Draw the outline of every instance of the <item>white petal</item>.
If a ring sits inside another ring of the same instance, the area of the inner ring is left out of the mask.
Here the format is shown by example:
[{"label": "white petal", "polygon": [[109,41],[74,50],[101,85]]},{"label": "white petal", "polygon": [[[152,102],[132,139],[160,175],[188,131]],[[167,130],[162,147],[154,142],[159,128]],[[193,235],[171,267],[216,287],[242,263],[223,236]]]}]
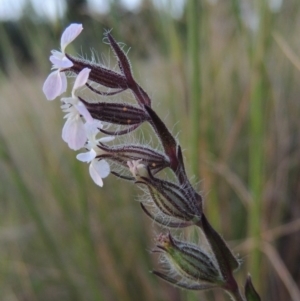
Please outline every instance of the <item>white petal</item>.
[{"label": "white petal", "polygon": [[83,28],[82,24],[74,24],[76,23],[69,25],[64,31],[61,37],[61,49],[63,53],[64,53],[66,46],[72,42],[81,32]]},{"label": "white petal", "polygon": [[80,102],[76,105],[75,106],[79,113],[84,117],[87,122],[93,122],[93,119],[90,113],[82,102],[78,101]]},{"label": "white petal", "polygon": [[96,159],[91,162],[89,169],[90,174],[95,183],[101,187],[103,186],[103,183],[102,178],[104,178],[108,176],[110,172],[110,168],[108,163],[104,160],[97,161]]},{"label": "white petal", "polygon": [[68,58],[64,56],[60,58],[55,55],[51,55],[49,59],[51,59],[50,60],[54,66],[54,68],[68,68],[74,65],[73,64]]},{"label": "white petal", "polygon": [[84,146],[87,139],[85,131],[84,125],[81,119],[79,117],[77,118],[71,118],[67,119],[62,131],[62,139],[66,142],[67,142],[69,147],[74,150],[78,150]]},{"label": "white petal", "polygon": [[90,164],[89,169],[90,175],[93,180],[97,185],[101,187],[103,186],[103,182],[102,179],[95,169],[92,164]]},{"label": "white petal", "polygon": [[87,135],[90,139],[90,137],[94,137],[99,133],[99,129],[103,128],[103,125],[101,121],[99,120],[93,119],[92,121],[85,123],[85,127],[86,129]]},{"label": "white petal", "polygon": [[50,74],[45,81],[43,87],[43,91],[47,99],[48,100],[52,100],[54,99],[62,93],[63,83],[62,78],[59,71],[58,70],[51,73]]},{"label": "white petal", "polygon": [[52,56],[51,54],[50,59],[51,57],[55,57],[60,60],[62,60],[65,56],[65,54],[60,51],[56,50],[51,50]]},{"label": "white petal", "polygon": [[61,88],[60,92],[59,96],[60,95],[66,91],[67,89],[67,78],[65,73],[61,72],[59,72],[59,74],[61,78]]},{"label": "white petal", "polygon": [[89,152],[81,153],[76,156],[77,159],[82,162],[91,162],[94,158],[95,160],[96,154],[96,153],[94,149],[91,149]]},{"label": "white petal", "polygon": [[91,69],[87,68],[85,68],[81,70],[77,76],[74,84],[73,89],[72,91],[75,92],[75,90],[85,85],[88,79]]},{"label": "white petal", "polygon": [[108,176],[110,172],[110,167],[108,163],[104,160],[100,160],[96,159],[92,161],[91,164],[93,167],[97,172],[101,178],[104,178]]},{"label": "white petal", "polygon": [[115,139],[115,137],[113,136],[108,136],[106,137],[101,138],[97,141],[104,143],[105,142],[109,142]]}]

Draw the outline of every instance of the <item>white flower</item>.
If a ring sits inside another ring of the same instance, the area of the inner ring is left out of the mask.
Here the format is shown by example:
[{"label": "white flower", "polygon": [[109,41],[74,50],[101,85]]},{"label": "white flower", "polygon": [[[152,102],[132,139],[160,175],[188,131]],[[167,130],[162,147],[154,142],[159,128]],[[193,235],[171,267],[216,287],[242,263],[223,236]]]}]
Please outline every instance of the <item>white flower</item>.
[{"label": "white flower", "polygon": [[66,91],[67,85],[67,81],[66,76],[64,72],[59,72],[63,69],[73,66],[73,64],[65,55],[65,49],[81,32],[83,28],[81,24],[71,24],[66,28],[61,37],[61,52],[56,50],[51,51],[52,55],[50,56],[50,60],[53,64],[52,68],[54,70],[47,78],[43,86],[43,91],[45,95],[48,100],[52,100]]},{"label": "white flower", "polygon": [[91,123],[86,123],[85,125],[86,129],[86,133],[88,137],[88,142],[86,146],[89,150],[88,152],[78,154],[76,157],[79,161],[90,163],[89,169],[90,175],[93,180],[98,186],[103,187],[103,181],[102,179],[108,176],[110,172],[110,167],[108,163],[104,160],[99,159],[95,157],[103,152],[96,146],[102,142],[108,142],[113,140],[115,138],[112,136],[105,137],[98,139],[95,138],[99,132],[99,128],[103,127],[101,121],[95,120]]},{"label": "white flower", "polygon": [[66,98],[61,98],[64,103],[61,107],[62,107],[63,112],[68,113],[63,117],[67,119],[62,131],[62,138],[68,145],[71,149],[76,150],[82,148],[85,144],[87,140],[87,136],[85,124],[82,118],[83,117],[87,123],[93,123],[94,120],[85,106],[78,98],[75,94],[76,90],[85,85],[88,79],[89,74],[92,69],[85,68],[77,75],[72,91],[72,97]]},{"label": "white flower", "polygon": [[68,145],[71,149],[76,150],[77,150],[83,147],[87,139],[84,123],[77,108],[77,105],[72,106],[74,105],[68,106],[70,105],[66,104],[62,106],[63,110],[63,111],[67,113],[64,118],[67,118],[62,131],[62,138]]}]

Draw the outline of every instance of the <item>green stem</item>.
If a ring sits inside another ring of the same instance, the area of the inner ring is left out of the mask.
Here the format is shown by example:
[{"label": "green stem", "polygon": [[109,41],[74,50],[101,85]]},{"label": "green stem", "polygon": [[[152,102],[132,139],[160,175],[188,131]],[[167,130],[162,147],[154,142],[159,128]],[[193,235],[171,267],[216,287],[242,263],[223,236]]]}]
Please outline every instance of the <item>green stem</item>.
[{"label": "green stem", "polygon": [[196,179],[199,179],[199,153],[200,127],[199,120],[201,120],[200,108],[201,100],[200,55],[199,56],[200,34],[200,24],[199,20],[201,19],[200,11],[201,12],[199,0],[189,0],[187,9],[188,29],[188,48],[190,75],[189,79],[190,85],[189,89],[190,95],[190,105],[191,127],[191,143],[190,147],[192,172]]},{"label": "green stem", "polygon": [[264,126],[265,114],[264,109],[267,96],[266,94],[267,88],[265,84],[264,69],[264,62],[266,43],[267,6],[266,1],[257,1],[257,9],[259,16],[260,23],[258,31],[256,33],[256,37],[252,42],[252,59],[251,96],[250,103],[249,136],[250,145],[249,148],[249,186],[253,197],[253,201],[249,208],[248,231],[248,235],[254,239],[255,243],[255,247],[251,255],[249,263],[249,269],[251,266],[251,273],[256,281],[261,277],[261,255],[258,247],[261,237],[262,201],[262,194],[264,174]]}]

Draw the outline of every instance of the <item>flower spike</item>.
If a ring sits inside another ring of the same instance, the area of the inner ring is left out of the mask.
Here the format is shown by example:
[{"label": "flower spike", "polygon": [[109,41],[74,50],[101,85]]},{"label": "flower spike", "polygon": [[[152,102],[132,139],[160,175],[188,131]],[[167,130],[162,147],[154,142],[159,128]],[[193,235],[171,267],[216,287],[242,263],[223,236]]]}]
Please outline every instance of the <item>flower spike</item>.
[{"label": "flower spike", "polygon": [[[63,31],[60,42],[60,51],[52,50],[50,58],[53,70],[43,85],[43,92],[48,100],[52,100],[67,90],[66,71],[77,75],[70,96],[61,99],[66,121],[62,131],[62,138],[72,150],[86,149],[75,156],[79,161],[88,163],[90,176],[97,186],[102,187],[104,178],[111,174],[140,186],[145,194],[140,204],[144,213],[160,226],[179,230],[185,227],[195,226],[201,231],[201,241],[199,245],[175,238],[170,233],[158,236],[156,248],[152,251],[159,255],[161,263],[167,265],[164,271],[153,271],[152,273],[167,282],[180,288],[191,290],[199,290],[221,288],[231,295],[237,301],[261,301],[253,286],[250,275],[247,279],[243,296],[232,273],[240,267],[240,260],[233,254],[220,234],[214,230],[203,212],[203,197],[195,191],[186,173],[182,151],[179,143],[151,105],[151,99],[134,78],[128,55],[108,31],[104,34],[117,60],[119,71],[111,70],[98,63],[75,57],[65,53],[66,48],[81,32],[83,28],[81,24],[72,24]],[[128,144],[128,141],[119,136],[127,134],[139,128],[144,123],[148,123],[156,135],[154,142],[159,141],[157,149],[144,144]],[[138,104],[114,102],[112,97],[109,101],[103,99],[130,90]],[[91,100],[76,93],[83,87],[90,89],[86,95],[93,93],[99,100]],[[116,135],[119,145],[109,145]],[[173,181],[167,180],[170,175]],[[101,134],[109,135],[101,138]]]}]

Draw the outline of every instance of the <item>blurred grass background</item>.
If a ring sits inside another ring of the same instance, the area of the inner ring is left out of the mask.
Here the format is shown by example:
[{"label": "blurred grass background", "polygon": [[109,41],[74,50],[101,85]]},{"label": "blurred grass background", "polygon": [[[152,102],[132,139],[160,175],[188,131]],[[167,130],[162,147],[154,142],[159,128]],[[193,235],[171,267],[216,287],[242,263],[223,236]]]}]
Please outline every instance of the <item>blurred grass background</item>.
[{"label": "blurred grass background", "polygon": [[[300,2],[296,0],[284,1],[267,0],[249,1],[175,1],[143,0],[134,11],[116,1],[107,1],[109,9],[101,14],[89,9],[88,2],[83,0],[64,0],[66,10],[61,18],[48,20],[38,15],[28,0],[20,18],[13,20],[2,20],[0,24],[0,291],[0,300],[44,300],[120,300],[125,301],[228,300],[221,291],[184,293],[156,279],[149,271],[158,265],[156,259],[148,252],[153,246],[153,234],[157,231],[149,219],[143,215],[136,200],[138,193],[134,186],[112,177],[106,178],[103,190],[95,186],[89,176],[87,166],[76,160],[75,155],[61,139],[62,117],[59,101],[47,102],[41,90],[44,81],[50,69],[49,54],[51,49],[58,49],[61,32],[71,22],[83,22],[84,32],[68,47],[68,52],[83,54],[91,58],[91,49],[108,64],[113,57],[102,40],[104,30],[113,28],[114,37],[131,48],[129,54],[137,80],[152,97],[154,107],[179,139],[184,151],[187,168],[205,197],[205,211],[212,223],[244,261],[240,271],[236,275],[241,285],[250,271],[254,284],[261,294],[262,300],[300,300],[300,105]],[[180,11],[175,7],[178,2],[185,3]],[[4,4],[0,1],[0,11]]]}]

